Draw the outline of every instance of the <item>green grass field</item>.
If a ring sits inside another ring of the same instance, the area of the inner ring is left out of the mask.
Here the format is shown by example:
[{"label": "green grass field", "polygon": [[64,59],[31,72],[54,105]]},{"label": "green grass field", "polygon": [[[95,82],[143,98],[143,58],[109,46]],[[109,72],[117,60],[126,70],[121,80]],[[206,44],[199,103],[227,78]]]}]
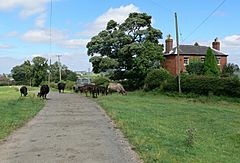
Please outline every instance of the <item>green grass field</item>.
[{"label": "green grass field", "polygon": [[26,122],[37,114],[41,109],[44,105],[44,101],[34,96],[34,94],[30,93],[25,97],[20,97],[20,92],[15,89],[17,88],[4,87],[0,87],[0,139],[2,139],[8,136],[12,131],[26,123]]},{"label": "green grass field", "polygon": [[[115,94],[111,96],[100,96],[97,100],[99,104],[103,107],[128,139],[140,156],[145,162],[208,162],[224,162],[228,163],[233,162],[240,162],[240,103],[226,101],[209,99],[208,97],[202,98],[197,98],[171,97],[164,95],[158,95],[148,94],[141,92],[134,92],[124,96]],[[189,130],[193,131],[187,134],[186,130]]]}]

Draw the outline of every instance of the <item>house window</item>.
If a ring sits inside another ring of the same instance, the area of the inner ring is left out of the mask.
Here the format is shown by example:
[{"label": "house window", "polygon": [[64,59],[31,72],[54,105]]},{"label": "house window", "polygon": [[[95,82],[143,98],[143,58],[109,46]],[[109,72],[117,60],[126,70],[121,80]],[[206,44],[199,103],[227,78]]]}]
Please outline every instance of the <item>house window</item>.
[{"label": "house window", "polygon": [[205,57],[201,57],[201,62],[204,63],[205,59]]},{"label": "house window", "polygon": [[217,64],[220,65],[220,62],[221,58],[219,57],[217,57]]},{"label": "house window", "polygon": [[184,57],[184,65],[188,65],[189,63],[189,57]]}]

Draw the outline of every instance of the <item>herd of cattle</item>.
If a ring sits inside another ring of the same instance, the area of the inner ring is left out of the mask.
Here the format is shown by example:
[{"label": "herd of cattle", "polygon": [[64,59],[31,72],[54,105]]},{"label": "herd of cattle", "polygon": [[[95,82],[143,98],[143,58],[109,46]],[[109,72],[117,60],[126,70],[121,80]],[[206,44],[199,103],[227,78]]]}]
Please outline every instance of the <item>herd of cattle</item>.
[{"label": "herd of cattle", "polygon": [[[120,83],[109,83],[106,87],[104,86],[100,86],[92,84],[88,84],[81,86],[74,86],[73,89],[76,92],[85,93],[86,96],[88,96],[88,94],[94,98],[98,98],[96,97],[100,94],[105,95],[112,94],[112,92],[117,92],[123,95],[126,95],[127,93],[124,88]],[[41,98],[46,99],[47,94],[49,93],[50,89],[48,85],[43,85],[40,87],[40,91],[37,96]],[[64,83],[58,83],[57,88],[58,86],[59,93],[64,93],[64,91],[66,84]],[[22,95],[26,96],[28,94],[26,86],[22,86],[20,89],[21,97]]]}]

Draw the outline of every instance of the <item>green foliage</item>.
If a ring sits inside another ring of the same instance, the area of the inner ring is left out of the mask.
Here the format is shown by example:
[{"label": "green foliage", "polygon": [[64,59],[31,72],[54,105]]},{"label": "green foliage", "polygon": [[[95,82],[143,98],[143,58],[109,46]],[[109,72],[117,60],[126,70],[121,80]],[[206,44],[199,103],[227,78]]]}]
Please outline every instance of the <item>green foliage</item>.
[{"label": "green foliage", "polygon": [[[49,86],[51,90],[51,88],[57,89],[57,83],[51,82]],[[47,82],[46,81],[46,83],[47,83]]]},{"label": "green foliage", "polygon": [[32,85],[32,82],[31,84],[33,77],[33,67],[30,62],[29,60],[25,61],[24,62],[22,65],[13,67],[11,71],[12,75],[12,76],[16,82],[16,84],[28,85]]},{"label": "green foliage", "polygon": [[[24,61],[24,63],[22,65],[13,67],[12,71],[11,69],[12,75],[12,76],[16,82],[16,84],[27,85],[39,86],[42,82],[47,81],[48,77],[48,70],[50,70],[51,74],[51,81],[53,81],[57,83],[59,80],[59,66],[57,62],[49,66],[48,67],[47,60],[48,59],[41,57],[36,57],[32,59],[32,65],[30,61]],[[74,72],[68,69],[67,66],[63,65],[62,66],[62,80],[66,80],[75,81],[77,80],[77,74]]]},{"label": "green foliage", "polygon": [[116,22],[112,20],[108,22],[106,29],[102,31],[96,36],[92,37],[90,42],[87,45],[88,51],[88,55],[93,57],[89,60],[92,63],[94,72],[104,72],[112,70],[110,78],[114,80],[123,80],[130,83],[134,83],[136,86],[136,88],[143,86],[145,78],[149,69],[159,67],[159,63],[164,58],[162,53],[163,49],[162,45],[158,45],[158,40],[162,38],[162,34],[161,31],[156,29],[151,26],[151,16],[149,16],[145,13],[131,13],[127,19],[121,24],[117,24]]},{"label": "green foliage", "polygon": [[233,73],[238,72],[239,72],[239,68],[237,64],[229,63],[225,65],[224,66],[222,72],[222,76],[225,77],[232,77],[237,76]]},{"label": "green foliage", "polygon": [[116,59],[112,59],[109,57],[104,57],[104,58],[99,56],[95,56],[91,58],[90,59],[89,61],[94,65],[93,70],[94,73],[106,72],[107,71],[110,69],[116,69],[118,65],[118,63]]},{"label": "green foliage", "polygon": [[[76,81],[77,79],[77,74],[74,72],[68,69],[69,68],[65,65],[60,66],[62,67],[61,75],[61,79],[65,81],[69,80],[70,81]],[[59,82],[59,64],[60,63],[56,62],[52,64],[51,63],[49,70],[50,68],[51,76],[51,81],[54,81],[55,83]]]},{"label": "green foliage", "polygon": [[189,76],[187,77],[182,79],[181,82],[182,89],[183,93],[194,93],[203,95],[207,95],[211,94],[221,96],[240,97],[240,83],[239,79],[235,78],[223,78],[207,76]]},{"label": "green foliage", "polygon": [[[240,153],[239,129],[240,119],[240,104],[224,101],[224,99],[217,101],[208,101],[209,97],[208,96],[203,104],[203,100],[198,98],[170,97],[164,95],[147,92],[138,91],[128,93],[128,96],[120,96],[116,95],[108,96],[100,96],[97,100],[107,113],[114,121],[116,123],[117,127],[121,129],[124,135],[132,145],[144,162],[240,162],[239,152]],[[189,141],[190,147],[185,144]],[[190,129],[188,133],[186,133],[186,129]]]},{"label": "green foliage", "polygon": [[162,68],[158,69],[154,69],[150,71],[146,77],[144,83],[145,81],[145,89],[148,90],[154,90],[152,89],[158,88],[160,89],[163,84],[167,82],[166,81],[170,78],[170,75],[168,71]]},{"label": "green foliage", "polygon": [[32,60],[32,65],[28,60],[23,63],[22,65],[13,67],[12,71],[11,69],[12,76],[16,82],[16,84],[30,85],[37,86],[43,81],[47,79],[47,70],[48,68],[47,61],[45,58],[41,57],[34,57]]},{"label": "green foliage", "polygon": [[109,78],[108,78],[104,76],[101,76],[97,77],[93,79],[93,83],[95,83],[97,85],[107,86],[108,85],[110,81]]},{"label": "green foliage", "polygon": [[204,63],[203,63],[200,61],[190,61],[190,64],[186,66],[186,71],[190,74],[203,75],[203,73]]},{"label": "green foliage", "polygon": [[220,74],[220,72],[219,67],[218,67],[216,58],[211,49],[212,48],[208,48],[204,63],[204,67],[203,69],[204,75],[213,76],[219,76]]},{"label": "green foliage", "polygon": [[75,82],[74,81],[70,81],[68,80],[64,83],[66,84],[65,88],[69,90],[73,90],[72,89],[75,84]]}]

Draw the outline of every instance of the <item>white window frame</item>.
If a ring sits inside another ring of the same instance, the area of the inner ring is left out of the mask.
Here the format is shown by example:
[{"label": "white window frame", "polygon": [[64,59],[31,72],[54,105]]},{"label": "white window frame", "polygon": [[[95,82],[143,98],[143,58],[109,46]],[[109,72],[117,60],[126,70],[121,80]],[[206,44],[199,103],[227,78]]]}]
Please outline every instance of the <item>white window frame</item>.
[{"label": "white window frame", "polygon": [[217,57],[217,65],[220,65],[221,63],[221,57]]},{"label": "white window frame", "polygon": [[[189,65],[189,57],[184,57],[184,62],[184,66]],[[185,62],[186,60],[187,62],[186,64]]]}]

